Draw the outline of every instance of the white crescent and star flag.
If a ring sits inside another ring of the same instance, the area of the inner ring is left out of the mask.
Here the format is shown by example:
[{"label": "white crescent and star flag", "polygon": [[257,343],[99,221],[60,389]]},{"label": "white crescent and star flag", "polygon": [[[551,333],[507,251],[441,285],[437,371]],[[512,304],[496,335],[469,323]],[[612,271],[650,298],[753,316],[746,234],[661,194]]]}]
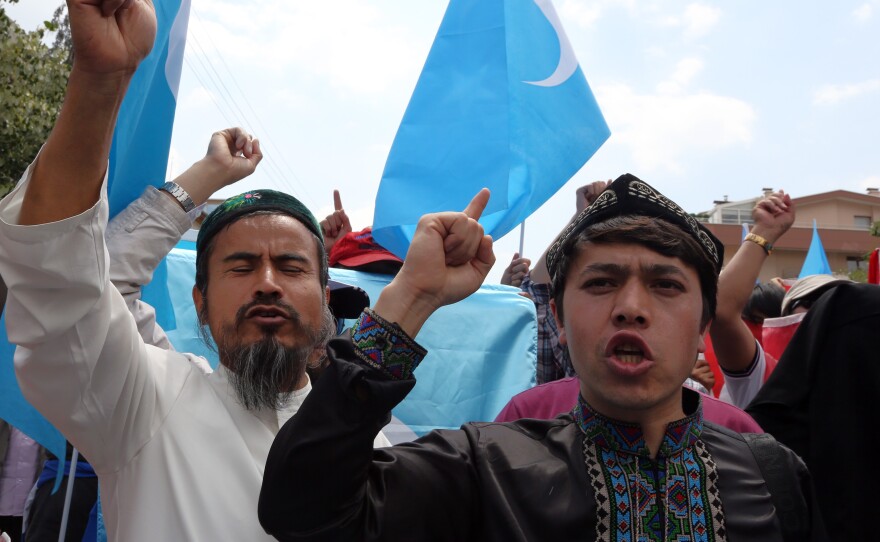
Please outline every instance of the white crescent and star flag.
[{"label": "white crescent and star flag", "polygon": [[517,226],[564,185],[609,137],[610,132],[550,0],[451,0],[392,146],[377,195],[373,228],[374,239],[400,257],[404,257],[421,214],[463,209],[480,188],[488,187],[493,194],[480,222],[496,240]]}]

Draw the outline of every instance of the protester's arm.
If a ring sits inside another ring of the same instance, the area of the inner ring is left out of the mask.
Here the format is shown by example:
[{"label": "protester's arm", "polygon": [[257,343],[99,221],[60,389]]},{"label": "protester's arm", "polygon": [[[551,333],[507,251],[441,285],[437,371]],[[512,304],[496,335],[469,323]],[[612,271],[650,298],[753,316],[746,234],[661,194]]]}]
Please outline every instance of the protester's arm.
[{"label": "protester's arm", "polygon": [[55,125],[31,170],[31,176],[18,220],[22,226],[53,222],[77,215],[93,207],[99,198],[107,167],[114,126],[128,85],[140,61],[150,52],[156,33],[156,15],[148,0],[67,0],[75,58],[62,107]]},{"label": "protester's arm", "polygon": [[537,385],[561,379],[575,374],[570,358],[567,347],[559,342],[559,331],[550,306],[550,283],[534,283],[529,275],[522,281],[521,288],[535,304],[537,323],[537,348],[536,377]]},{"label": "protester's arm", "polygon": [[529,274],[533,282],[539,284],[549,284],[552,280],[546,265],[547,254],[558,238],[567,228],[580,214],[584,210],[606,189],[611,180],[606,181],[596,181],[590,184],[579,187],[575,192],[576,202],[576,212],[561,230],[559,235],[547,247]]},{"label": "protester's arm", "polygon": [[[134,201],[109,222],[106,238],[110,259],[110,280],[123,296],[136,322],[139,332],[147,343],[166,349],[172,348],[163,330],[156,324],[154,308],[140,300],[141,288],[150,282],[157,266],[191,226],[192,222],[180,203],[170,193],[149,187],[140,198]],[[195,206],[201,205],[215,192],[252,174],[262,157],[258,140],[254,139],[241,128],[230,128],[212,134],[206,156],[173,180],[189,194]]]},{"label": "protester's arm", "polygon": [[97,196],[107,194],[103,185],[113,126],[127,83],[139,60],[148,52],[155,32],[155,15],[149,2],[135,0],[131,2],[116,1],[70,0],[69,4],[72,35],[77,53],[61,115],[39,157],[24,174],[23,182],[0,203],[0,272],[9,286],[7,331],[11,342],[18,346],[14,367],[23,395],[85,454],[98,471],[115,471],[134,456],[159,427],[191,369],[187,364],[165,363],[170,353],[145,346],[120,295],[109,283],[107,254],[104,239],[108,211],[106,198],[96,205]]},{"label": "protester's arm", "polygon": [[502,284],[516,287],[520,287],[525,276],[529,273],[529,269],[531,264],[531,260],[527,258],[521,257],[519,253],[515,252],[511,261],[505,269],[502,275],[500,282]]},{"label": "protester's arm", "polygon": [[[754,337],[742,319],[741,315],[757,280],[762,266],[768,255],[767,251],[755,242],[746,241],[741,246],[720,275],[718,289],[718,299],[716,316],[710,327],[710,334],[718,362],[722,369],[730,373],[747,371],[756,357],[756,345]],[[764,198],[757,203],[753,212],[754,225],[750,231],[773,245],[790,228],[795,218],[795,210],[790,197],[781,190]]]},{"label": "protester's arm", "polygon": [[383,291],[373,310],[364,311],[349,338],[332,341],[329,349],[331,364],[297,413],[279,432],[268,456],[259,506],[260,520],[265,530],[280,540],[465,540],[472,524],[466,515],[476,513],[475,478],[468,438],[459,432],[434,434],[416,445],[372,452],[372,441],[396,405],[414,386],[413,371],[426,352],[412,340],[426,320],[438,307],[461,300],[479,287],[494,262],[491,240],[476,221],[488,201],[488,191],[482,191],[463,213],[443,213],[422,217],[401,271]]},{"label": "protester's arm", "polygon": [[328,255],[335,244],[348,233],[352,231],[352,227],[349,219],[342,205],[340,192],[337,190],[333,190],[334,202],[334,212],[327,216],[320,224],[324,238],[325,249]]}]

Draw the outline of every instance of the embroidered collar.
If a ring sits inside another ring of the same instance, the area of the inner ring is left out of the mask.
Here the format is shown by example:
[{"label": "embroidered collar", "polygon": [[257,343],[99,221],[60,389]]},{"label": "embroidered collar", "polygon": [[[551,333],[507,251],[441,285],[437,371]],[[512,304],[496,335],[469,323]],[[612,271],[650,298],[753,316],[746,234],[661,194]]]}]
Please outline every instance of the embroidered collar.
[{"label": "embroidered collar", "polygon": [[[587,439],[593,441],[598,447],[618,452],[646,457],[650,456],[640,425],[613,420],[595,411],[580,395],[578,402],[571,414]],[[669,423],[657,457],[672,457],[693,446],[701,436],[703,425],[702,402],[697,392],[685,389],[683,399],[684,410],[691,413],[679,420]]]}]

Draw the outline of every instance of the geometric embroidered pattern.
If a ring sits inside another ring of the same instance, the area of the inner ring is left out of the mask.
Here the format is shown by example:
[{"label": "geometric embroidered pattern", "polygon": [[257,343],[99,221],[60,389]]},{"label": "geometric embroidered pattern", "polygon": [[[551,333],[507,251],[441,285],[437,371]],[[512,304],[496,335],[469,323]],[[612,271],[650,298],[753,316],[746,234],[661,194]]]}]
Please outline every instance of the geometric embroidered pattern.
[{"label": "geometric embroidered pattern", "polygon": [[394,380],[401,380],[410,379],[414,370],[428,352],[412,340],[397,324],[388,322],[377,315],[368,307],[362,313],[351,330],[355,353],[364,364],[382,372]]},{"label": "geometric embroidered pattern", "polygon": [[726,542],[723,512],[717,484],[717,472],[714,462],[699,437],[702,431],[702,410],[700,405],[692,415],[669,425],[658,455],[652,461],[639,426],[615,421],[597,413],[582,398],[571,413],[584,433],[583,448],[586,466],[597,504],[596,536],[598,540],[614,540],[630,542],[657,542],[669,540],[679,542]]}]

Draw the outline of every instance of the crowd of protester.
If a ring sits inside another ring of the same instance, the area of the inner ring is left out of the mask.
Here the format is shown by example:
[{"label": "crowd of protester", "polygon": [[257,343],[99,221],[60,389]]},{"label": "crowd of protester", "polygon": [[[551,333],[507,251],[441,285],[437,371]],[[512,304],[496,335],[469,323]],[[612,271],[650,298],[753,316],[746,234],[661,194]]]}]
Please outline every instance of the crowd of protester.
[{"label": "crowd of protester", "polygon": [[[87,0],[70,16],[76,56],[64,107],[50,137],[14,191],[0,203],[0,266],[9,339],[19,346],[15,368],[24,394],[69,440],[67,462],[84,453],[71,483],[78,489],[67,515],[60,494],[49,491],[60,463],[17,429],[0,421],[0,528],[13,542],[55,539],[64,514],[67,540],[93,540],[99,522],[110,540],[828,540],[871,540],[880,477],[870,465],[876,407],[880,287],[828,276],[757,283],[762,267],[796,219],[792,199],[782,190],[765,195],[754,207],[750,232],[725,264],[724,247],[708,229],[647,183],[629,174],[578,188],[574,215],[537,260],[514,254],[501,279],[534,303],[538,333],[535,387],[512,397],[494,420],[475,420],[456,431],[436,431],[412,442],[392,447],[381,431],[393,409],[415,385],[413,373],[427,353],[415,338],[432,313],[477,291],[495,261],[491,242],[477,222],[491,195],[480,190],[466,209],[424,216],[404,261],[381,247],[367,227],[355,232],[336,191],[333,212],[321,222],[293,195],[255,189],[227,199],[200,223],[193,299],[203,334],[221,361],[216,371],[199,356],[176,351],[140,294],[161,260],[192,225],[195,209],[217,190],[252,174],[262,157],[259,141],[238,127],[213,133],[205,158],[159,190],[152,188],[109,222],[105,181],[112,130],[131,73],[151,48],[154,21],[149,3]],[[362,289],[329,280],[328,266],[393,276],[379,298],[371,301]]]}]

